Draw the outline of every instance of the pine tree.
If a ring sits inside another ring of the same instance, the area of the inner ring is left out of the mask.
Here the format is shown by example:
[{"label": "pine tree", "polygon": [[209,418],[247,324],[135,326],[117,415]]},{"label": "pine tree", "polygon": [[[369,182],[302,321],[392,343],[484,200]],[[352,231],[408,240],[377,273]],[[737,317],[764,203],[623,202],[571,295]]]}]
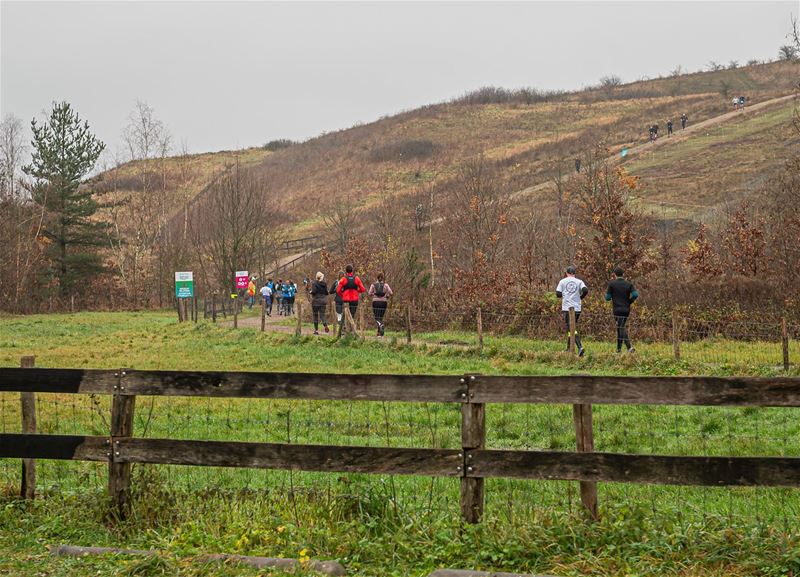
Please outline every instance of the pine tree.
[{"label": "pine tree", "polygon": [[47,252],[51,264],[50,275],[57,283],[59,295],[62,299],[71,294],[78,283],[85,284],[87,279],[103,270],[98,248],[105,240],[106,223],[93,218],[99,207],[90,187],[82,182],[93,168],[105,145],[90,132],[88,122],[83,122],[67,102],[55,103],[45,122],[39,126],[35,119],[31,121],[33,154],[31,163],[23,168],[24,172],[35,179],[32,194],[32,199],[44,209],[45,217],[42,235],[48,244]]}]

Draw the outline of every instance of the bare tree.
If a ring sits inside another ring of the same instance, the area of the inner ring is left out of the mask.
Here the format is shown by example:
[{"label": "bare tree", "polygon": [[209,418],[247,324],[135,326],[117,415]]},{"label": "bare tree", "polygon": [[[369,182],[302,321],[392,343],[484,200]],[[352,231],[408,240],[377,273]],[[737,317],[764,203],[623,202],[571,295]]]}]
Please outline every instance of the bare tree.
[{"label": "bare tree", "polygon": [[203,204],[194,206],[189,217],[189,228],[193,243],[201,252],[195,256],[201,261],[201,268],[206,269],[204,260],[207,256],[211,270],[206,271],[208,285],[226,290],[232,286],[235,271],[243,269],[265,272],[268,265],[274,258],[275,237],[278,221],[278,212],[266,201],[268,190],[266,182],[252,172],[242,169],[238,161],[213,183]]},{"label": "bare tree", "polygon": [[128,299],[135,308],[143,299],[147,300],[146,289],[157,288],[160,296],[163,283],[163,247],[158,242],[162,231],[166,226],[171,204],[167,188],[166,157],[171,149],[171,135],[162,122],[155,117],[154,109],[144,102],[138,100],[122,133],[127,150],[128,172],[133,172],[136,185],[122,192],[118,188],[118,174],[122,159],[118,157],[112,185],[117,197],[109,212],[111,219],[111,232],[109,242],[115,254],[115,264],[128,295]]},{"label": "bare tree", "polygon": [[23,134],[24,129],[22,121],[13,115],[7,115],[0,124],[0,198],[17,198],[23,189],[20,185],[20,172],[23,158],[27,150]]},{"label": "bare tree", "polygon": [[35,285],[33,278],[42,258],[43,248],[40,237],[44,216],[44,209],[31,202],[28,183],[23,180],[21,168],[27,150],[22,120],[8,114],[0,124],[0,280],[0,307],[15,311],[30,310],[36,295],[30,287]]},{"label": "bare tree", "polygon": [[612,75],[603,76],[600,80],[600,84],[601,88],[605,91],[607,96],[611,97],[615,89],[623,83],[620,77],[612,74]]},{"label": "bare tree", "polygon": [[506,190],[495,177],[483,156],[468,161],[461,166],[454,186],[451,191],[450,201],[453,212],[450,218],[453,228],[450,238],[450,255],[456,268],[467,270],[476,270],[485,266],[491,266],[501,258],[508,247],[507,236],[509,228],[508,222],[511,203]]},{"label": "bare tree", "polygon": [[328,209],[322,213],[323,224],[330,236],[332,236],[342,252],[345,251],[355,225],[355,208],[352,203],[345,200],[335,199]]},{"label": "bare tree", "polygon": [[797,59],[800,52],[796,46],[792,44],[788,44],[780,47],[779,50],[779,59],[786,61],[792,61]]}]

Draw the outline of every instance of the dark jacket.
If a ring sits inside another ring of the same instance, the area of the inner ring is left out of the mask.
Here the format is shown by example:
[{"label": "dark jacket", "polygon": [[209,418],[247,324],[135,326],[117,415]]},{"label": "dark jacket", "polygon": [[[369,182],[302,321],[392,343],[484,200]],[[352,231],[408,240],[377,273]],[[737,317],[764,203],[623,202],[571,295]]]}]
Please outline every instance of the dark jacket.
[{"label": "dark jacket", "polygon": [[609,282],[605,297],[605,301],[612,301],[612,314],[616,316],[628,316],[630,313],[630,306],[639,296],[633,284],[627,281],[623,278],[619,277]]},{"label": "dark jacket", "polygon": [[310,293],[312,298],[312,305],[316,305],[318,306],[327,304],[328,290],[327,284],[323,281],[314,280],[312,281]]},{"label": "dark jacket", "polygon": [[341,305],[343,302],[342,297],[338,294],[337,290],[339,281],[338,280],[333,282],[328,293],[334,295],[334,300],[336,304]]}]

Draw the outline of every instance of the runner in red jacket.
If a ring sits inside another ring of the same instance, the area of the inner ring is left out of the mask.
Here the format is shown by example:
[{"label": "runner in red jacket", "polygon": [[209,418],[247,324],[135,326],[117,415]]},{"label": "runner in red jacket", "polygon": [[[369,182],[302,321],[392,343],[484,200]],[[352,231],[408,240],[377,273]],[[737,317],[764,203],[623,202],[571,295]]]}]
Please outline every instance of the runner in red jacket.
[{"label": "runner in red jacket", "polygon": [[359,300],[359,295],[365,292],[366,290],[360,278],[356,276],[352,265],[346,265],[345,274],[338,282],[336,291],[343,301],[349,308],[351,315],[355,318]]}]

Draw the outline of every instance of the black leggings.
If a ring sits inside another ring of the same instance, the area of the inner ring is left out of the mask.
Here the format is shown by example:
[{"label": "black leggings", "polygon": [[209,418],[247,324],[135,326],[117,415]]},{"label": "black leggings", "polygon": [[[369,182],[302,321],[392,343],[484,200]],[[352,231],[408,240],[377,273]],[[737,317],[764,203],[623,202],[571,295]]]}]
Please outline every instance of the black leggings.
[{"label": "black leggings", "polygon": [[622,344],[624,343],[627,349],[631,350],[632,345],[628,335],[626,324],[628,320],[628,315],[615,315],[617,335],[617,351],[621,351]]},{"label": "black leggings", "polygon": [[327,327],[328,325],[325,316],[326,312],[327,304],[312,304],[312,317],[315,331],[318,330],[319,322],[323,322],[323,326]]},{"label": "black leggings", "polygon": [[383,324],[383,319],[385,315],[387,308],[388,303],[385,301],[373,301],[372,304],[374,318],[376,322],[379,327]]},{"label": "black leggings", "polygon": [[[580,317],[581,312],[576,310],[575,315],[575,345],[578,350],[582,349],[582,345],[577,328],[578,321]],[[566,328],[567,332],[567,349],[569,349],[569,332],[570,328],[569,323],[569,311],[563,311],[563,315]]]}]

